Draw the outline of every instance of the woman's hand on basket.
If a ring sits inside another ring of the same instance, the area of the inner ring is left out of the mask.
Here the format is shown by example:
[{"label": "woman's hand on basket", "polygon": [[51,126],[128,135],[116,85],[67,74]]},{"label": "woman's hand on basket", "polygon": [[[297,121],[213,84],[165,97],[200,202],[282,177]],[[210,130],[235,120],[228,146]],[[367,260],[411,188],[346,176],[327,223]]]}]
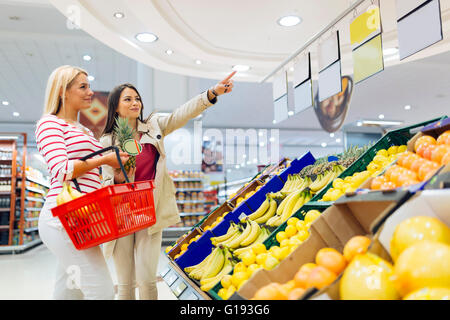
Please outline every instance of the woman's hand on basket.
[{"label": "woman's hand on basket", "polygon": [[[120,168],[120,165],[116,156],[116,155],[115,151],[104,156],[104,164],[107,165],[108,165],[114,168]],[[130,157],[128,153],[119,151],[119,154],[122,164],[124,164],[128,161],[129,157]]]},{"label": "woman's hand on basket", "polygon": [[[126,181],[123,173],[122,170],[119,169],[117,172],[117,169],[114,175],[114,183],[118,184],[123,183]],[[127,176],[129,177],[134,176],[134,175],[136,171],[136,167],[130,167],[129,171],[127,172]]]}]

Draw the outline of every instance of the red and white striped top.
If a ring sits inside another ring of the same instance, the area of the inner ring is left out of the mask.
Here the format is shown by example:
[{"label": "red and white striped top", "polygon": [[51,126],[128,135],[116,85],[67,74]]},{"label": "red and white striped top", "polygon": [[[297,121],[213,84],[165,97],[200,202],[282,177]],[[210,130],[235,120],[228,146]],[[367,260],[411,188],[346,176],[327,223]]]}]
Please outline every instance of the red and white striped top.
[{"label": "red and white striped top", "polygon": [[[56,197],[61,191],[63,183],[72,179],[74,161],[103,148],[100,143],[94,136],[92,132],[87,128],[81,125],[78,127],[63,120],[54,115],[45,115],[38,121],[35,134],[36,136],[38,150],[45,160],[51,177],[50,188],[46,198]],[[100,178],[99,169],[95,168],[81,176],[76,178],[82,192],[85,193],[91,192],[102,187]],[[83,132],[82,127],[87,133]],[[73,183],[70,184],[74,187]]]}]

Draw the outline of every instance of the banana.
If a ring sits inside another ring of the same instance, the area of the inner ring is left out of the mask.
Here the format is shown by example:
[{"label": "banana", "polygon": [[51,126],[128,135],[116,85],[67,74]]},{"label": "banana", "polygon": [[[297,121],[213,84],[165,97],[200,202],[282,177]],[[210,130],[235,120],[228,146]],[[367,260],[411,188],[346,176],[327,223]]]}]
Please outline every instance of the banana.
[{"label": "banana", "polygon": [[[256,219],[260,217],[266,212],[269,207],[269,198],[267,195],[266,198],[264,201],[256,211],[248,216],[246,217],[251,220],[252,220]],[[245,218],[244,219],[240,221],[243,222],[243,221]]]},{"label": "banana", "polygon": [[222,269],[219,273],[219,274],[214,277],[203,280],[203,284],[201,280],[201,284],[200,288],[201,290],[206,292],[214,288],[215,285],[220,282],[225,275],[229,274],[233,270],[234,264],[231,258],[226,260],[227,261]]},{"label": "banana", "polygon": [[68,189],[70,196],[71,194],[72,199],[75,199],[82,196],[83,194],[81,193],[77,190],[72,188],[70,184],[69,183],[67,189]]},{"label": "banana", "polygon": [[236,224],[232,221],[231,220],[230,226],[227,231],[226,234],[222,235],[223,236],[213,237],[211,238],[211,242],[212,242],[214,246],[217,243],[223,242],[231,237],[237,232],[237,228]]},{"label": "banana", "polygon": [[267,221],[266,224],[267,226],[271,226],[272,227],[276,225],[278,221],[282,221],[280,220],[281,216],[280,215],[276,215],[274,216]]},{"label": "banana", "polygon": [[294,213],[298,211],[306,202],[305,202],[307,197],[305,193],[304,195],[299,198],[296,203],[292,211],[292,213]]},{"label": "banana", "polygon": [[284,199],[283,200],[280,205],[277,209],[276,211],[277,215],[281,215],[284,210],[287,203],[294,197],[296,193],[294,192],[290,194]]},{"label": "banana", "polygon": [[266,223],[269,219],[275,215],[277,207],[277,203],[275,200],[271,199],[269,203],[269,208],[264,215],[254,220],[256,223],[261,224]]},{"label": "banana", "polygon": [[240,236],[233,239],[233,241],[232,241],[226,245],[228,248],[235,249],[239,247],[241,242],[248,237],[252,230],[252,225],[251,225],[249,220],[246,221],[246,226],[244,230],[240,235]]},{"label": "banana", "polygon": [[210,258],[212,257],[212,253],[210,253],[206,258],[202,260],[199,264],[187,267],[184,268],[184,271],[189,274],[190,273],[194,271],[196,269],[200,269],[204,267],[208,263]]},{"label": "banana", "polygon": [[311,185],[309,186],[310,190],[314,193],[317,193],[326,186],[327,186],[329,182],[333,179],[334,179],[334,174],[335,174],[334,170],[329,170],[326,174],[322,176],[320,180],[316,183],[316,181],[320,178],[317,178],[315,182]]},{"label": "banana", "polygon": [[216,248],[217,250],[216,254],[213,256],[205,268],[201,279],[204,279],[213,277],[217,275],[223,267],[225,260],[225,256],[223,247],[218,247],[220,248]]},{"label": "banana", "polygon": [[289,201],[286,205],[284,209],[280,219],[281,221],[281,223],[288,219],[293,213],[292,211],[297,201],[302,197],[304,198],[304,194],[303,191],[296,191]]},{"label": "banana", "polygon": [[245,239],[241,241],[240,246],[244,246],[243,247],[251,245],[254,241],[256,241],[258,237],[261,232],[261,229],[258,223],[254,221],[250,220],[250,224],[252,228],[250,233]]},{"label": "banana", "polygon": [[242,254],[252,249],[255,245],[259,243],[263,243],[270,235],[270,233],[267,229],[263,227],[257,239],[250,245],[249,246],[236,249],[233,251],[233,255],[241,259]]},{"label": "banana", "polygon": [[72,198],[67,188],[68,184],[66,181],[63,185],[62,191],[59,193],[56,199],[57,205],[60,205],[64,203],[72,200]]},{"label": "banana", "polygon": [[242,233],[240,229],[238,228],[236,232],[228,239],[219,243],[216,243],[216,247],[220,245],[227,247],[228,247],[229,243],[230,243],[240,236]]},{"label": "banana", "polygon": [[187,267],[187,270],[190,270],[188,275],[193,279],[197,280],[201,279],[205,269],[211,262],[211,261],[215,256],[217,252],[218,248],[215,248],[202,262],[196,265],[191,267]]}]

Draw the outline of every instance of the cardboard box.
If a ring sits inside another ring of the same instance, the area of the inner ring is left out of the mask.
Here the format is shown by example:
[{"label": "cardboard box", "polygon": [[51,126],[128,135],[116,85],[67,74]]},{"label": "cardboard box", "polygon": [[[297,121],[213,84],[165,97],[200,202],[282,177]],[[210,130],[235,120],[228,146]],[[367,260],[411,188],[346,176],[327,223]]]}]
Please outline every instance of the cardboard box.
[{"label": "cardboard box", "polygon": [[233,198],[228,201],[227,202],[232,205],[230,206],[237,207],[237,200],[240,196],[241,197],[245,199],[245,196],[250,192],[255,191],[257,187],[261,186],[264,184],[260,181],[258,180],[254,180],[249,183],[249,184],[239,191],[238,192]]},{"label": "cardboard box", "polygon": [[167,255],[171,260],[174,260],[174,257],[181,252],[181,248],[184,243],[188,244],[191,239],[197,236],[202,234],[202,230],[198,228],[194,228],[185,236],[180,240],[176,244],[169,252]]},{"label": "cardboard box", "polygon": [[400,204],[405,202],[411,195],[408,191],[399,191],[386,194],[380,193],[370,199],[365,198],[366,195],[358,195],[349,199],[345,202],[342,200],[327,209],[310,227],[310,237],[304,242],[275,268],[269,271],[265,270],[259,270],[243,285],[233,299],[251,299],[258,289],[272,282],[286,283],[288,281],[293,279],[295,274],[302,265],[309,262],[313,262],[318,251],[323,248],[330,247],[342,252],[347,241],[355,235],[370,235],[377,231],[381,220],[399,207]]},{"label": "cardboard box", "polygon": [[199,227],[203,232],[207,226],[211,226],[216,220],[216,219],[224,214],[224,213],[233,211],[233,207],[227,202],[225,202],[212,212],[209,215],[199,226]]}]

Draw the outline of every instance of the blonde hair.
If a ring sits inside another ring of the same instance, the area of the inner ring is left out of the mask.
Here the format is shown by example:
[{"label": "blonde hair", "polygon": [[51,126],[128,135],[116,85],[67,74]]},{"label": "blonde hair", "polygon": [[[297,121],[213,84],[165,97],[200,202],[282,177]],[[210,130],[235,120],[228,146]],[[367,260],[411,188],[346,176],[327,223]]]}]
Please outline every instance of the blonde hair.
[{"label": "blonde hair", "polygon": [[66,91],[70,86],[75,78],[81,73],[88,75],[86,71],[80,68],[68,65],[64,65],[54,70],[49,77],[47,84],[45,96],[45,101],[43,114],[46,115],[50,114],[54,115],[58,112],[61,107],[64,108],[65,106],[65,97]]}]

